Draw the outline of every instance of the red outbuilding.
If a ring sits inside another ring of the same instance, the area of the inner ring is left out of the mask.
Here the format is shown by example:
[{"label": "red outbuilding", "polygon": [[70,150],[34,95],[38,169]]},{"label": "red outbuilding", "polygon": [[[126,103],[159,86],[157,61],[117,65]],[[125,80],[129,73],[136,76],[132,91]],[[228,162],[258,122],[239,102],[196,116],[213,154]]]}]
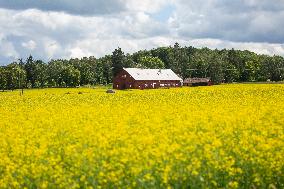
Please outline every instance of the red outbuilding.
[{"label": "red outbuilding", "polygon": [[182,79],[175,74],[171,69],[149,69],[129,68],[123,68],[123,70],[117,74],[117,75],[113,80],[113,88],[122,90],[125,89],[151,89],[165,87],[167,88],[172,87],[181,87],[182,85]]},{"label": "red outbuilding", "polygon": [[210,78],[188,78],[184,80],[183,83],[184,86],[211,86],[212,84],[212,82]]}]

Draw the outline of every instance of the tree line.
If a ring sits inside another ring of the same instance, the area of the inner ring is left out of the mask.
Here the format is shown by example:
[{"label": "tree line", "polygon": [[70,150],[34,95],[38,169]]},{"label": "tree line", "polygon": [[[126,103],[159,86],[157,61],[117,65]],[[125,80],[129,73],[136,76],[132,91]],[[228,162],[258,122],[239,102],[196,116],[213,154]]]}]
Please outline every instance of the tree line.
[{"label": "tree line", "polygon": [[171,69],[183,79],[191,77],[201,77],[199,78],[209,77],[216,84],[223,82],[229,83],[234,82],[274,81],[283,81],[284,75],[284,58],[280,56],[259,55],[253,52],[231,49],[213,50],[206,48],[182,47],[177,43],[173,46],[156,48],[151,50],[143,50],[130,54],[126,54],[119,48],[115,49],[111,55],[107,55],[101,58],[89,57],[70,59],[69,60],[63,59],[52,60],[46,63],[41,60],[36,60],[30,55],[26,60],[20,59],[5,66],[0,67],[0,89],[5,90],[11,90],[19,88],[33,88],[56,87],[73,87],[87,85],[109,84],[119,71],[124,67],[148,68],[155,69]]}]

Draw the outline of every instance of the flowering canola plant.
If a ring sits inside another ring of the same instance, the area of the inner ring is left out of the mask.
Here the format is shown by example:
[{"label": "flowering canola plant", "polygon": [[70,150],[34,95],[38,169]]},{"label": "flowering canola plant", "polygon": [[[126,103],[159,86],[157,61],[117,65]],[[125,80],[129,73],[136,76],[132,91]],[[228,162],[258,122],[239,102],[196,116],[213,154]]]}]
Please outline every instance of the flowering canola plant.
[{"label": "flowering canola plant", "polygon": [[18,91],[0,93],[0,188],[270,188],[284,188],[284,85],[276,84],[235,84],[206,87],[148,90],[142,90],[118,91],[114,94],[106,94],[104,89],[53,89],[27,90],[24,95],[20,96]]}]

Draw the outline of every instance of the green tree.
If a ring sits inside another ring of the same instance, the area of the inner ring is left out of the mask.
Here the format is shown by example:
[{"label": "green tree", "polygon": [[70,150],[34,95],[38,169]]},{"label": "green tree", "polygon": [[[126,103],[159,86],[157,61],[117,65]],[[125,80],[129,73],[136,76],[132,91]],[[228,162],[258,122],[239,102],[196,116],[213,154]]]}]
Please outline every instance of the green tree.
[{"label": "green tree", "polygon": [[40,87],[45,87],[46,83],[48,83],[48,81],[47,64],[45,63],[41,60],[37,60],[34,62],[35,66],[35,78],[34,76],[35,82],[35,87],[39,88]]},{"label": "green tree", "polygon": [[33,88],[34,87],[36,79],[35,80],[36,74],[35,72],[36,66],[33,59],[32,55],[31,55],[27,58],[26,63],[24,66],[27,74],[27,78],[28,82],[32,83],[31,84]]},{"label": "green tree", "polygon": [[105,84],[106,82],[106,78],[105,78],[103,73],[104,69],[104,61],[103,63],[102,59],[100,59],[96,62],[95,75],[95,80],[97,84]]},{"label": "green tree", "polygon": [[229,65],[232,65],[227,67],[230,67],[228,68],[229,70],[231,66],[233,68],[231,69],[236,69],[235,72],[237,74],[236,79],[236,81],[241,81],[241,74],[245,68],[244,69],[244,65],[240,55],[240,52],[235,50],[236,49],[232,49],[228,51],[228,53],[227,60]]},{"label": "green tree", "polygon": [[19,63],[14,62],[14,63],[9,64],[6,68],[6,73],[7,89],[14,90],[14,89],[18,89],[22,88],[22,84],[26,81],[26,73],[25,71]]},{"label": "green tree", "polygon": [[113,77],[115,77],[123,68],[125,64],[125,60],[126,60],[124,53],[121,49],[122,48],[117,48],[117,50],[116,48],[112,54],[112,67]]},{"label": "green tree", "polygon": [[272,57],[266,56],[262,63],[263,63],[262,68],[263,75],[264,75],[269,79],[272,81],[279,81],[283,80],[284,76],[284,58],[280,56],[274,56]]},{"label": "green tree", "polygon": [[192,56],[191,62],[191,66],[190,73],[191,77],[199,77],[197,78],[209,77],[208,74],[208,70],[209,66],[210,58],[211,51],[207,48],[203,48],[195,51]]},{"label": "green tree", "polygon": [[35,88],[44,87],[45,83],[46,83],[48,78],[47,69],[47,65],[41,60],[34,60],[32,56],[30,55],[27,60],[25,66],[24,65],[27,75],[27,82],[31,84],[32,88]]},{"label": "green tree", "polygon": [[155,69],[163,69],[165,67],[163,62],[157,57],[147,56],[143,56],[138,59],[138,65],[136,65],[140,68]]},{"label": "green tree", "polygon": [[225,63],[227,64],[224,64],[223,69],[224,79],[226,83],[229,83],[234,82],[238,80],[238,75],[239,75],[238,71],[234,65],[229,63]]},{"label": "green tree", "polygon": [[[151,58],[152,54],[150,51],[144,50],[140,50],[140,51],[133,53],[132,57],[131,55],[131,60],[136,63],[138,63],[140,58],[143,57],[147,56],[146,57],[150,56]],[[135,67],[135,65],[132,66]],[[129,56],[128,58],[130,59]]]},{"label": "green tree", "polygon": [[209,76],[214,84],[219,84],[224,80],[223,67],[224,62],[223,61],[217,51],[213,51],[210,55],[209,61],[208,70],[207,76]]},{"label": "green tree", "polygon": [[52,87],[61,86],[74,86],[90,84],[107,84],[112,82],[113,77],[125,67],[160,68],[164,68],[171,69],[184,79],[188,77],[210,77],[215,83],[219,83],[223,81],[227,82],[264,81],[270,80],[273,81],[281,81],[284,77],[284,58],[280,56],[257,55],[257,54],[246,50],[244,51],[231,49],[213,50],[206,48],[199,49],[192,47],[182,47],[177,43],[172,47],[161,47],[150,50],[144,50],[131,54],[124,54],[120,48],[114,50],[113,55],[107,55],[98,59],[92,56],[87,58],[65,60],[61,59],[56,60],[52,60],[46,64],[40,60],[34,60],[32,56],[28,57],[25,63],[21,59],[18,63],[14,62],[5,66],[0,67],[0,89],[13,89],[27,87],[43,87],[48,85]]},{"label": "green tree", "polygon": [[71,87],[75,87],[79,85],[80,85],[80,71],[72,66],[73,65],[68,65],[64,66],[64,67],[61,73],[61,75],[62,79],[60,83],[61,87],[65,87],[66,86]]},{"label": "green tree", "polygon": [[74,59],[70,59],[69,63],[75,68],[80,71],[80,85],[83,85],[94,84],[95,72],[93,68],[94,64],[95,61],[96,63],[96,59],[94,57],[86,58],[88,57],[84,57],[81,59],[77,59],[79,58]]},{"label": "green tree", "polygon": [[[106,56],[102,58],[101,61],[103,66],[101,67],[103,67],[102,70],[103,73],[102,73],[104,80],[106,84],[112,83],[112,72],[111,68],[112,64],[111,60],[111,56]],[[131,67],[133,66],[128,66]]]},{"label": "green tree", "polygon": [[0,65],[0,90],[5,91],[3,90],[7,89],[7,81],[6,68],[5,67],[1,67]]},{"label": "green tree", "polygon": [[63,60],[51,60],[49,63],[47,68],[48,72],[48,78],[49,86],[51,87],[55,87],[60,86],[62,81],[63,81],[62,73],[64,69],[65,65]]},{"label": "green tree", "polygon": [[164,62],[164,65],[166,69],[171,69],[172,67],[172,59],[173,61],[172,55],[173,57],[172,49],[168,47],[160,47],[156,49],[153,49],[152,48],[151,53],[153,57],[157,57]]},{"label": "green tree", "polygon": [[187,49],[185,48],[181,48],[178,43],[175,43],[173,50],[173,60],[172,67],[173,71],[179,75],[184,79],[190,76],[190,66],[191,60],[189,56],[188,57]]}]

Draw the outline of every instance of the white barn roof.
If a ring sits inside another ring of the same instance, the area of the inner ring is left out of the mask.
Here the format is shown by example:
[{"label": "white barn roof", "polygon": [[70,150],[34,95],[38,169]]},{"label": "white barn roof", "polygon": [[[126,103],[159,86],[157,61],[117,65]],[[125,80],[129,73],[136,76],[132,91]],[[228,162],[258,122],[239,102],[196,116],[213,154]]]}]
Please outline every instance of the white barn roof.
[{"label": "white barn roof", "polygon": [[182,79],[175,74],[171,69],[149,69],[131,68],[124,68],[124,70],[128,72],[135,80],[172,80],[176,81],[177,80],[182,81]]}]

